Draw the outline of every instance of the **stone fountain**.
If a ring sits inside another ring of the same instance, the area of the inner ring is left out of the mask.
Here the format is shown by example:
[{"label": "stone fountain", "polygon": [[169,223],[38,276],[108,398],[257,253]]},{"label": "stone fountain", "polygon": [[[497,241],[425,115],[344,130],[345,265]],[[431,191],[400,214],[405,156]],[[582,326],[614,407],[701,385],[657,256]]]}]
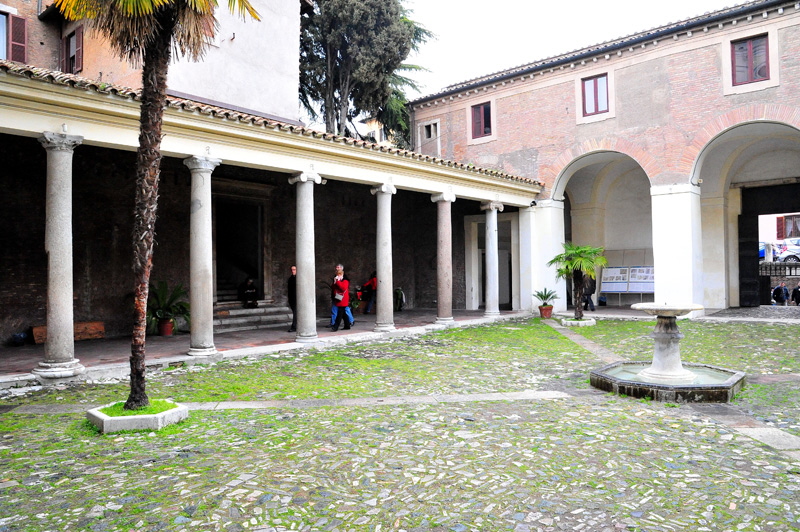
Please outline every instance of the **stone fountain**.
[{"label": "stone fountain", "polygon": [[698,305],[673,305],[650,303],[633,304],[631,309],[640,310],[657,317],[657,324],[651,336],[655,341],[654,352],[652,362],[617,362],[591,372],[590,379],[591,385],[600,389],[639,398],[645,397],[660,401],[681,402],[728,402],[745,384],[745,373],[703,364],[684,364],[681,360],[679,342],[684,336],[677,328],[677,317],[704,309]]}]

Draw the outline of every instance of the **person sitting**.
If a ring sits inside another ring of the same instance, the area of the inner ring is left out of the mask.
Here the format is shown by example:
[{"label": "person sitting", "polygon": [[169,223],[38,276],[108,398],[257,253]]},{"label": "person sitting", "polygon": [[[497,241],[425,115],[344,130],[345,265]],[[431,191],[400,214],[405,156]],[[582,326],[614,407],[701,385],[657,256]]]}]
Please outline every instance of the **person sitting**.
[{"label": "person sitting", "polygon": [[242,303],[243,308],[258,308],[258,295],[256,286],[252,278],[248,278],[238,286],[238,298]]}]

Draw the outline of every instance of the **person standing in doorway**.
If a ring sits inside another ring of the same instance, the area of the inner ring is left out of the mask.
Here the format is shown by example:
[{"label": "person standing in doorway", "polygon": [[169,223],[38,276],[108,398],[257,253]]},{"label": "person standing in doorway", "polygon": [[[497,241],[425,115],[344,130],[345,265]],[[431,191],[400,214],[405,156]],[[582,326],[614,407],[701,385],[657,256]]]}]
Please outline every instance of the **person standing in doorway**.
[{"label": "person standing in doorway", "polygon": [[332,282],[333,304],[336,309],[336,317],[332,330],[337,331],[344,320],[345,325],[343,329],[348,330],[351,328],[350,317],[346,316],[349,306],[350,301],[349,290],[349,279],[345,276],[343,266],[340,264],[336,266],[336,274]]},{"label": "person standing in doorway", "polygon": [[288,302],[292,312],[292,323],[288,332],[295,332],[297,323],[296,310],[296,278],[297,268],[293,265],[291,268],[291,276],[288,278],[287,285]]}]

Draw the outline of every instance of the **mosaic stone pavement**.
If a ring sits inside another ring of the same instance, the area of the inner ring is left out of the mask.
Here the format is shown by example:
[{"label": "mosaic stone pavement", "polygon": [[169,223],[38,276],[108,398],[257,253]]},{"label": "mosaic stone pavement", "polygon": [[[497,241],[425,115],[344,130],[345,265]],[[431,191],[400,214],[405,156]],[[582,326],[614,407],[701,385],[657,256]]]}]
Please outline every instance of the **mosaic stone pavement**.
[{"label": "mosaic stone pavement", "polygon": [[648,402],[565,386],[555,393],[498,401],[479,394],[444,400],[410,397],[382,406],[374,397],[360,404],[263,406],[227,404],[225,410],[196,405],[188,421],[158,432],[99,436],[86,427],[80,407],[65,405],[38,413],[20,408],[0,416],[0,532],[85,530],[100,531],[407,531],[641,531],[800,531],[800,452],[782,450],[746,435],[725,423],[716,409]]}]

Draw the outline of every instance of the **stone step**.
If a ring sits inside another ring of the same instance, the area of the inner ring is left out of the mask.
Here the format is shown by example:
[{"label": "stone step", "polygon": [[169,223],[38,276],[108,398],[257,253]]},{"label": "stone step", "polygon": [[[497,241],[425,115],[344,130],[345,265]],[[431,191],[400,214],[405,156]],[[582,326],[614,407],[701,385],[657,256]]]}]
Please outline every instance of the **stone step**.
[{"label": "stone step", "polygon": [[253,316],[227,317],[215,318],[213,322],[216,325],[262,324],[277,323],[291,322],[291,314],[281,313],[279,314],[259,315]]}]

